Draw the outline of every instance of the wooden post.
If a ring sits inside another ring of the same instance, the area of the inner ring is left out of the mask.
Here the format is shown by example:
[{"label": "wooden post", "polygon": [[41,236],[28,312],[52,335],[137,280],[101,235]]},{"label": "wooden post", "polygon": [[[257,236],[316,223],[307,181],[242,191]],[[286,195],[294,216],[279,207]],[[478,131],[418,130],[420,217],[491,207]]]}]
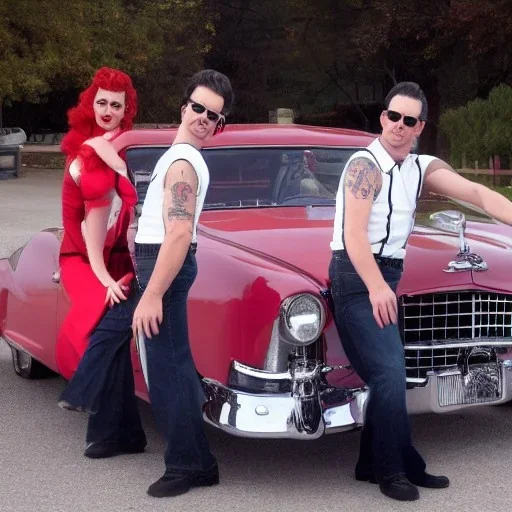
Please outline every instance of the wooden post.
[{"label": "wooden post", "polygon": [[272,124],[292,124],[294,121],[294,111],[291,109],[283,108],[279,108],[274,111],[269,111],[269,122]]}]

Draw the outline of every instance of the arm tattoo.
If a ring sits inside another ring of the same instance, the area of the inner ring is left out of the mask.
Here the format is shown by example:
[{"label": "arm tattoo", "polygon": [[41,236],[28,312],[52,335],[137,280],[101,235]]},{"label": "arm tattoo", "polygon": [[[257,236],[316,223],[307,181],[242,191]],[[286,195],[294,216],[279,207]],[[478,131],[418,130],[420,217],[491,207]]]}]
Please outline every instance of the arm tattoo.
[{"label": "arm tattoo", "polygon": [[168,220],[194,220],[194,213],[190,213],[185,207],[186,202],[188,201],[189,195],[193,193],[191,186],[186,182],[175,182],[171,187],[172,203],[167,212]]},{"label": "arm tattoo", "polygon": [[345,188],[352,193],[355,198],[366,199],[372,194],[374,200],[381,190],[382,182],[379,169],[377,167],[373,162],[366,158],[356,158],[351,161],[346,171]]}]

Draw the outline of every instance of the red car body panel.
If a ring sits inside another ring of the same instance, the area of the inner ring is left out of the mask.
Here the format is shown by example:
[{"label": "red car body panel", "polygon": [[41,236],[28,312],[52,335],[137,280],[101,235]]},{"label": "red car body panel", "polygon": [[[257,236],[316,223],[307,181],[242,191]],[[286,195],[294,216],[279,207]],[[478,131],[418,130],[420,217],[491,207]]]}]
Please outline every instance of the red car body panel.
[{"label": "red car body panel", "polygon": [[0,333],[28,352],[51,369],[56,371],[55,354],[54,348],[57,331],[57,302],[58,286],[52,282],[52,276],[58,265],[58,254],[60,243],[52,232],[42,232],[33,237],[33,243],[29,242],[20,254],[14,272],[8,259],[0,260],[0,276],[2,303],[0,310],[5,316],[0,321]]}]

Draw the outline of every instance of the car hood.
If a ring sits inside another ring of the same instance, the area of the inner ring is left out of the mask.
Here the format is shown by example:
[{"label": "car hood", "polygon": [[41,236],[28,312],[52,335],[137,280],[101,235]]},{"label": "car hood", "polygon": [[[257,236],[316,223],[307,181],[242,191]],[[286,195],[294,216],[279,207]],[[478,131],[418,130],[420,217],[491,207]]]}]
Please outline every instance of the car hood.
[{"label": "car hood", "polygon": [[[309,207],[254,208],[203,212],[199,229],[200,235],[239,247],[293,269],[317,283],[320,288],[328,287],[328,268],[331,256],[330,243],[333,231],[334,207]],[[399,288],[399,294],[423,293],[433,289],[459,289],[476,284],[480,287],[512,291],[503,279],[512,249],[512,230],[504,225],[473,222],[468,222],[466,237],[472,251],[482,256],[489,266],[489,270],[484,272],[461,272],[449,273],[442,271],[457,256],[459,241],[456,235],[425,226],[417,226],[408,241],[404,275]]]}]

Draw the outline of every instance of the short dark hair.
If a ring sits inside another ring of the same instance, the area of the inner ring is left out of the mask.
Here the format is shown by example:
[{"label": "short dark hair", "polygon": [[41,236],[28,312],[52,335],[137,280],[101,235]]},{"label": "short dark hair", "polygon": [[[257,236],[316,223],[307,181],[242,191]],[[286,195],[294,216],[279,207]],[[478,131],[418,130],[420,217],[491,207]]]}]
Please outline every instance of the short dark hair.
[{"label": "short dark hair", "polygon": [[390,90],[385,99],[385,105],[387,110],[391,101],[397,95],[408,97],[420,101],[422,105],[420,116],[420,120],[426,121],[428,116],[428,105],[426,97],[423,91],[417,83],[413,82],[401,82],[397,84]]},{"label": "short dark hair", "polygon": [[182,106],[186,105],[189,100],[191,95],[196,88],[200,86],[206,87],[222,97],[224,100],[224,105],[222,111],[225,115],[229,113],[232,107],[234,100],[234,95],[230,81],[227,76],[217,71],[211,69],[207,69],[195,73],[188,81],[186,85],[182,102]]}]

